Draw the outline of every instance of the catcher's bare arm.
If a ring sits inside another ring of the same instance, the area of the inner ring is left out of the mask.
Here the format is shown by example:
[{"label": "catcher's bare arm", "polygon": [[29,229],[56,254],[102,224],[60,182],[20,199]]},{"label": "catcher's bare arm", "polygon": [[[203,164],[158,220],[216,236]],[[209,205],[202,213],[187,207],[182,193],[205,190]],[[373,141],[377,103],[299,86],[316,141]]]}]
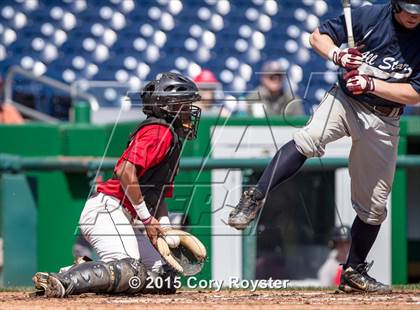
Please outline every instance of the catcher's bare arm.
[{"label": "catcher's bare arm", "polygon": [[116,174],[121,184],[125,191],[126,195],[133,204],[139,204],[143,202],[143,197],[138,181],[137,174],[137,170],[136,166],[128,161],[124,161],[124,163],[117,168]]},{"label": "catcher's bare arm", "polygon": [[143,198],[137,176],[137,167],[129,161],[125,161],[117,170],[116,174],[120,181],[121,185],[125,189],[125,194],[130,201],[132,203],[138,214],[140,219],[143,221],[148,236],[153,245],[156,245],[158,235],[164,233],[158,222],[149,212]]}]

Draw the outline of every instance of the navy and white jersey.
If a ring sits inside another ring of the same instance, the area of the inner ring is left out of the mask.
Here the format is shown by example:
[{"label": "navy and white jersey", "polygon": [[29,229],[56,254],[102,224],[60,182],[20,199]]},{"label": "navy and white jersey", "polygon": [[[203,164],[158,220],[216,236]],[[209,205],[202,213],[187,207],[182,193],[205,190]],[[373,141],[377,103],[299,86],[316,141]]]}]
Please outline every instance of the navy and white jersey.
[{"label": "navy and white jersey", "polygon": [[[363,55],[363,63],[359,69],[360,72],[391,83],[409,83],[420,94],[420,26],[410,30],[400,25],[395,19],[391,4],[384,5],[373,5],[360,7],[352,10],[353,31],[356,44],[365,46],[361,51]],[[347,33],[344,16],[342,15],[336,18],[331,19],[322,24],[319,28],[320,33],[329,35],[338,47],[347,42]],[[373,105],[384,106],[402,106],[401,104],[381,98],[372,94],[352,95],[345,86],[341,73],[339,76],[339,84],[346,94],[356,99]]]}]

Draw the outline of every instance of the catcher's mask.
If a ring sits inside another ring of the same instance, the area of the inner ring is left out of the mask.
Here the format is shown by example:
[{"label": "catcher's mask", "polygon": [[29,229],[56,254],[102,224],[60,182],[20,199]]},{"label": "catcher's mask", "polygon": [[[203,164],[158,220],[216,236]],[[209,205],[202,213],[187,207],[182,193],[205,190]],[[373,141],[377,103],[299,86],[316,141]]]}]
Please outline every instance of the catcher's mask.
[{"label": "catcher's mask", "polygon": [[172,124],[180,137],[191,140],[196,138],[198,125],[201,113],[201,109],[191,103],[201,100],[197,86],[190,79],[180,74],[171,72],[159,73],[156,78],[145,86],[141,93],[141,97],[143,102],[143,111],[146,115],[164,119]]},{"label": "catcher's mask", "polygon": [[393,6],[394,11],[397,13],[401,12],[402,10],[407,12],[411,14],[420,14],[420,0],[391,0],[391,2]]}]

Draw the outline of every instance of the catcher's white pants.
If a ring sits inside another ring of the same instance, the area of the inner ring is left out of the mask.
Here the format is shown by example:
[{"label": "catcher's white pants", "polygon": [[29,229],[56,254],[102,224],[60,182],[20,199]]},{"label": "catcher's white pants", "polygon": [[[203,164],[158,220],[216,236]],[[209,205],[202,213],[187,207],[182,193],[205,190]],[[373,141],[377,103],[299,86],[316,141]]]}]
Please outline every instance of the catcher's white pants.
[{"label": "catcher's white pants", "polygon": [[352,136],[352,146],[349,158],[349,171],[351,179],[351,197],[353,206],[358,215],[364,222],[374,225],[381,224],[385,219],[387,214],[386,205],[387,199],[391,189],[394,176],[397,156],[397,150],[399,138],[399,116],[393,117],[385,117],[376,115],[371,112],[362,104],[344,94],[342,90],[336,86],[326,94],[307,126],[295,133],[294,140],[299,151],[307,157],[319,157],[323,155],[327,144],[345,136]]},{"label": "catcher's white pants", "polygon": [[119,200],[113,197],[100,193],[98,195],[87,200],[80,217],[79,223],[80,231],[96,251],[100,259],[105,262],[122,259],[129,257],[142,260],[148,270],[160,273],[164,264],[160,255],[153,246],[147,236],[135,225],[130,214],[120,204]]}]

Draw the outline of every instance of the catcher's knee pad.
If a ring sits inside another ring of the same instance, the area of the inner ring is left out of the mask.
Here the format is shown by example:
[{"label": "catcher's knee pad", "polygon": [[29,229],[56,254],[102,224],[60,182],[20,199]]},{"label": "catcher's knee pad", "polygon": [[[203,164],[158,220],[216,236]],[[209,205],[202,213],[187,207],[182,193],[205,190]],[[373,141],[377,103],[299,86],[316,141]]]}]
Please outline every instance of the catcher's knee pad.
[{"label": "catcher's knee pad", "polygon": [[[129,258],[124,259],[113,262],[114,270],[119,270],[116,274],[117,276],[115,280],[114,285],[112,292],[118,293],[122,292],[129,293],[136,293],[142,290],[146,284],[147,272],[145,265],[141,261],[137,259]],[[133,277],[136,277],[138,281],[136,281],[135,286],[131,286],[130,282]],[[112,263],[107,264],[113,264]]]},{"label": "catcher's knee pad", "polygon": [[294,134],[293,138],[297,147],[298,151],[304,155],[308,158],[315,157],[319,157],[323,156],[325,152],[325,148],[321,141],[321,137],[322,133],[314,133],[310,132],[304,128],[302,128]]},{"label": "catcher's knee pad", "polygon": [[[66,290],[65,296],[74,295],[90,292],[95,293],[135,293],[142,290],[146,281],[147,274],[144,264],[138,260],[133,258],[127,258],[109,262],[97,262],[93,261],[80,264],[73,267],[67,271],[62,273],[52,274],[52,276],[57,278],[64,286]],[[135,287],[130,287],[130,279],[136,276],[138,280]]]}]

